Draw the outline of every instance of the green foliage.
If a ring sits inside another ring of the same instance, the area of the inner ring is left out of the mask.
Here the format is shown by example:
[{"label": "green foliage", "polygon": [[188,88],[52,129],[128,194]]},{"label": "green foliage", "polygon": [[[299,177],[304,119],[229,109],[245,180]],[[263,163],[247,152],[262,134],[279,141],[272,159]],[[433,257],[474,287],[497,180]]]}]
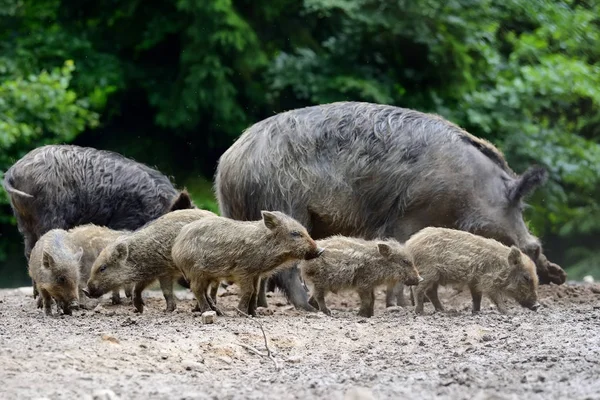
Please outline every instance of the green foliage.
[{"label": "green foliage", "polygon": [[[181,176],[199,206],[217,211],[209,180],[197,179],[199,172],[210,178],[217,158],[247,126],[274,113],[301,106],[343,100],[358,100],[391,104],[438,113],[502,148],[514,170],[521,172],[534,162],[548,167],[551,175],[549,183],[532,197],[527,215],[531,231],[562,246],[551,255],[587,271],[596,265],[600,250],[592,238],[600,236],[600,3],[587,0],[495,1],[489,0],[400,0],[396,1],[364,0],[252,0],[172,1],[42,0],[31,2],[0,0],[0,170],[4,170],[26,151],[45,143],[74,142],[99,147],[110,147]],[[0,221],[5,223],[11,211],[4,206]]]}]

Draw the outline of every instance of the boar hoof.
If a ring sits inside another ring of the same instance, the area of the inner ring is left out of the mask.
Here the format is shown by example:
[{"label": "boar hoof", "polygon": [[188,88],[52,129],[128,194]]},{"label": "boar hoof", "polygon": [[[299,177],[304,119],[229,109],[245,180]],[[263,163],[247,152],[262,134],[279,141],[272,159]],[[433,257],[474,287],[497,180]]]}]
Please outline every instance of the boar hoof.
[{"label": "boar hoof", "polygon": [[39,309],[43,308],[43,301],[41,296],[38,296],[37,301],[37,308]]},{"label": "boar hoof", "polygon": [[111,299],[113,305],[118,305],[122,303],[122,301],[120,295],[116,294],[118,295],[113,295]]}]

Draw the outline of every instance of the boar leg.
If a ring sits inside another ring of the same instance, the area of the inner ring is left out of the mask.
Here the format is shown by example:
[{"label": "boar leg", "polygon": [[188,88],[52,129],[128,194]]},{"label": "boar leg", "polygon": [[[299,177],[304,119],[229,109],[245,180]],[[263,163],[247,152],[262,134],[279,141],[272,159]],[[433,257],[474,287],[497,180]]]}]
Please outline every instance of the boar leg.
[{"label": "boar leg", "polygon": [[256,311],[258,299],[258,296],[261,285],[260,286],[261,278],[259,277],[253,279],[253,285],[254,287],[252,295],[250,299],[249,308],[249,315],[256,315]]},{"label": "boar leg", "polygon": [[217,280],[212,282],[210,288],[210,298],[213,304],[216,306],[217,302],[217,296],[220,283],[221,282]]},{"label": "boar leg", "polygon": [[52,315],[52,298],[50,294],[46,290],[42,289],[40,292],[40,298],[42,298],[45,315],[49,316]]},{"label": "boar leg", "polygon": [[329,316],[331,316],[331,312],[327,307],[325,301],[325,291],[315,287],[314,290],[313,296],[316,300],[318,307],[319,310],[325,314]]},{"label": "boar leg", "polygon": [[369,318],[373,316],[374,312],[374,290],[373,289],[369,290],[363,290],[359,291],[359,295],[361,300],[361,306],[358,313],[359,316]]},{"label": "boar leg", "polygon": [[174,295],[173,290],[173,276],[164,276],[159,278],[159,283],[164,297],[166,301],[166,312],[173,312],[176,308],[176,304]]},{"label": "boar leg", "polygon": [[267,308],[268,306],[266,295],[266,287],[268,278],[262,278],[260,282],[259,290],[257,298],[257,306]]},{"label": "boar leg", "polygon": [[493,293],[495,294],[490,294],[488,295],[491,300],[496,306],[499,312],[503,314],[504,314],[508,313],[503,300],[500,295]]},{"label": "boar leg", "polygon": [[142,291],[154,281],[154,279],[152,280],[144,281],[136,283],[134,287],[133,294],[133,304],[136,309],[136,312],[143,313],[144,301],[143,303],[142,295]]},{"label": "boar leg", "polygon": [[61,309],[63,310],[63,314],[66,315],[72,315],[72,312],[70,304],[67,302],[65,302],[61,301],[60,304]]},{"label": "boar leg", "polygon": [[415,297],[416,303],[415,309],[415,313],[420,314],[424,313],[423,312],[423,307],[425,295],[425,288],[420,285],[415,288],[415,287],[411,288],[413,289],[413,293]]},{"label": "boar leg", "polygon": [[391,284],[391,283],[387,285],[386,290],[386,307],[392,307],[397,305],[396,302],[396,284]]},{"label": "boar leg", "polygon": [[114,305],[121,304],[121,300],[120,293],[119,289],[116,289],[112,291],[112,297],[111,295],[112,304]]},{"label": "boar leg", "polygon": [[196,298],[197,302],[196,307],[192,310],[194,311],[203,313],[207,311],[211,311],[212,309],[209,302],[207,298],[207,291],[210,285],[211,281],[203,276],[198,276],[190,280],[190,289],[194,294]]},{"label": "boar leg", "polygon": [[475,314],[479,312],[480,312],[481,307],[482,293],[476,286],[470,286],[470,291],[472,296],[473,306],[472,313]]},{"label": "boar leg", "polygon": [[313,294],[309,298],[308,303],[313,307],[318,310],[320,309],[318,304]]},{"label": "boar leg", "polygon": [[240,295],[241,295],[238,307],[239,310],[250,315],[254,315],[250,313],[250,305],[253,298],[253,293],[255,289],[255,284],[254,279],[250,280],[251,279],[246,279],[242,282],[240,282]]},{"label": "boar leg", "polygon": [[132,296],[133,285],[129,284],[125,285],[124,286],[125,295],[127,298],[131,298]]},{"label": "boar leg", "polygon": [[426,293],[427,296],[431,302],[434,306],[435,310],[440,312],[444,312],[444,309],[439,299],[438,294],[438,284],[435,284],[429,288]]},{"label": "boar leg", "polygon": [[37,308],[41,309],[44,306],[43,299],[41,296],[38,296],[37,301]]}]

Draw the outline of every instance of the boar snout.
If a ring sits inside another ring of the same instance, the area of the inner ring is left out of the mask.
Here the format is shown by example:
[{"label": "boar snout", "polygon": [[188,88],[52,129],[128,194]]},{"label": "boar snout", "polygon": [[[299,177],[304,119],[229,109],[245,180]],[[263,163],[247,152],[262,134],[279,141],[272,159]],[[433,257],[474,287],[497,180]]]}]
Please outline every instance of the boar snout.
[{"label": "boar snout", "polygon": [[322,255],[325,250],[324,248],[317,248],[313,251],[309,252],[305,254],[305,260],[309,260],[317,258]]},{"label": "boar snout", "polygon": [[533,311],[537,311],[539,309],[541,305],[537,302],[535,303],[528,308]]},{"label": "boar snout", "polygon": [[92,298],[96,298],[101,297],[103,293],[102,293],[96,289],[88,285],[88,287],[82,289],[82,291],[87,297]]},{"label": "boar snout", "polygon": [[415,286],[417,285],[424,280],[420,275],[415,276],[417,277],[412,277],[408,278],[405,282],[405,285],[410,286]]}]

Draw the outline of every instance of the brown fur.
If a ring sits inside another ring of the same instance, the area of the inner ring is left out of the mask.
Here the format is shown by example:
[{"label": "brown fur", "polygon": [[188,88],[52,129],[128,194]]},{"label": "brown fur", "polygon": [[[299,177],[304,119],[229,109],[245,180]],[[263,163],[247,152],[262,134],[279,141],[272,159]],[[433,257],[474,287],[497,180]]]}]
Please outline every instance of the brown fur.
[{"label": "brown fur", "polygon": [[174,241],[183,226],[191,222],[216,215],[210,211],[195,209],[171,211],[141,228],[110,243],[99,255],[92,268],[86,291],[89,296],[98,297],[107,292],[125,284],[134,283],[133,304],[138,312],[143,312],[142,291],[155,280],[158,279],[167,304],[166,311],[173,311],[176,306],[173,291],[173,280],[182,275],[173,263],[171,256],[171,249]]},{"label": "brown fur", "polygon": [[280,266],[291,260],[318,257],[320,250],[302,225],[297,221],[281,212],[262,211],[263,220],[254,221],[239,221],[217,216],[203,219],[190,224],[182,229],[173,246],[172,254],[174,262],[182,271],[198,301],[198,311],[204,312],[212,309],[220,313],[210,298],[206,295],[209,285],[215,285],[221,280],[230,280],[236,282],[241,288],[240,310],[254,316],[260,279],[272,273]]},{"label": "brown fur", "polygon": [[[71,229],[67,231],[67,236],[74,245],[83,248],[83,255],[80,262],[80,289],[84,289],[90,276],[92,267],[94,262],[100,253],[106,246],[114,241],[119,237],[130,233],[130,231],[120,230],[114,230],[107,227],[90,224],[86,224]],[[112,290],[112,304],[121,304],[119,288]],[[124,285],[126,297],[131,297],[133,285]],[[82,291],[80,290],[80,304],[85,308],[85,300],[87,296],[84,296]]]},{"label": "brown fur", "polygon": [[365,317],[371,317],[374,313],[374,289],[378,286],[385,284],[390,284],[394,285],[400,282],[410,285],[417,285],[420,278],[410,255],[397,240],[373,240],[369,241],[358,238],[339,236],[333,236],[329,238],[317,241],[317,245],[325,249],[320,258],[300,262],[302,276],[313,288],[309,302],[313,307],[317,307],[328,316],[332,314],[326,306],[324,298],[328,292],[336,293],[341,290],[353,289],[357,291],[361,300],[361,305],[358,315]]},{"label": "brown fur", "polygon": [[507,296],[512,297],[523,306],[534,310],[538,308],[537,295],[538,279],[534,262],[515,246],[508,247],[495,240],[486,238],[462,231],[444,228],[427,227],[416,233],[405,243],[406,247],[413,255],[415,264],[424,280],[414,290],[416,301],[416,313],[422,313],[424,297],[427,296],[437,311],[444,311],[437,295],[438,285],[456,284],[469,286],[473,300],[473,313],[479,312],[482,294],[485,293],[496,305],[501,313],[506,313],[503,298]]},{"label": "brown fur", "polygon": [[52,315],[52,299],[56,300],[57,304],[66,315],[71,315],[71,308],[77,304],[79,299],[78,293],[80,277],[79,263],[83,253],[83,249],[76,246],[68,240],[66,231],[59,229],[53,229],[42,236],[36,243],[32,250],[29,260],[29,274],[36,284],[41,295],[42,303],[46,315]]}]

